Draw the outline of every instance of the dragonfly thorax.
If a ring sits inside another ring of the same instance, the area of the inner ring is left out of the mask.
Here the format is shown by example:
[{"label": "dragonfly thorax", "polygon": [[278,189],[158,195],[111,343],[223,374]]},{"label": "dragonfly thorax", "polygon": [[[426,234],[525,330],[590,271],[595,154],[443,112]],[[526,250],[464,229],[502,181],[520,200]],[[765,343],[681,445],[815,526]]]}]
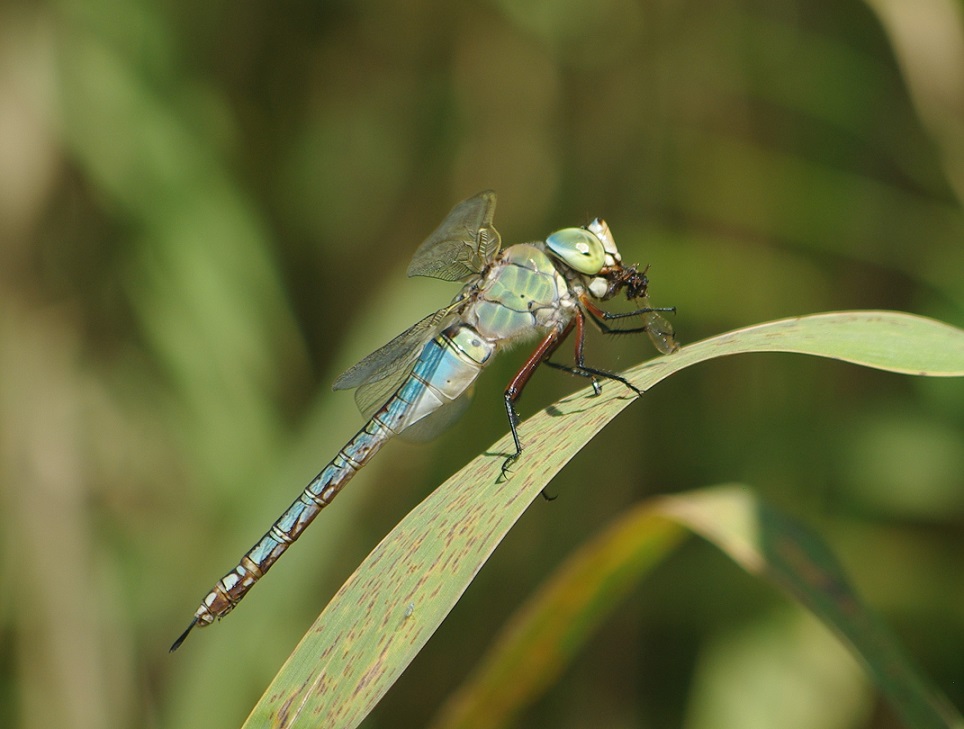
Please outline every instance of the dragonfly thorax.
[{"label": "dragonfly thorax", "polygon": [[569,285],[540,244],[517,244],[504,249],[489,267],[483,280],[466,291],[467,302],[462,311],[463,318],[485,338],[502,346],[532,337],[550,329],[562,329],[571,319],[577,303]]}]

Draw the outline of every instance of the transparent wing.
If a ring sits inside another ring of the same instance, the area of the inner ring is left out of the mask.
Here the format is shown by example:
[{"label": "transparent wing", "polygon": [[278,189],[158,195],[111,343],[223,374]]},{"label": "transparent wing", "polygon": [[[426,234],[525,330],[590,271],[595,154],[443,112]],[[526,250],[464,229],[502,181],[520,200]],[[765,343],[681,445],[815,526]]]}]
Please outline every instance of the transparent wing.
[{"label": "transparent wing", "polygon": [[450,311],[446,307],[426,317],[363,359],[340,375],[333,384],[332,389],[339,390],[358,388],[355,394],[356,405],[365,417],[369,417],[382,406],[409,374],[425,344],[440,330]]},{"label": "transparent wing", "polygon": [[499,250],[501,239],[493,225],[496,197],[495,191],[487,190],[457,204],[438,227],[418,248],[408,268],[408,276],[426,276],[449,281],[465,280],[479,273]]},{"label": "transparent wing", "polygon": [[427,442],[434,439],[448,428],[462,416],[470,404],[474,389],[474,384],[457,398],[414,423],[400,433],[400,438],[409,442]]}]

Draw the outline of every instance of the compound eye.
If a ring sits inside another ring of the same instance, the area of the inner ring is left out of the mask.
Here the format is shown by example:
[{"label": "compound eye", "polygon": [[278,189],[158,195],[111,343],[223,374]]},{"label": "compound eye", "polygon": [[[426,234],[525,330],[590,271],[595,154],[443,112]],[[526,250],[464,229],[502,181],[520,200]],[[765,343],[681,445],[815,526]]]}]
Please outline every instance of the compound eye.
[{"label": "compound eye", "polygon": [[553,233],[546,240],[547,249],[555,256],[577,272],[588,275],[598,274],[605,264],[605,252],[603,244],[594,234],[582,228],[566,228]]}]

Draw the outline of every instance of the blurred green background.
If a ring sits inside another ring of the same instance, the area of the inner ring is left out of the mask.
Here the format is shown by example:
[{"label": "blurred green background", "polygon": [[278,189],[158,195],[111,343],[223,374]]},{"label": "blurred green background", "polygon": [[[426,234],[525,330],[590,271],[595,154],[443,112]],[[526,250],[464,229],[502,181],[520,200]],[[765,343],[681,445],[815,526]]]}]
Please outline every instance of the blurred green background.
[{"label": "blurred green background", "polygon": [[[201,598],[361,424],[350,395],[328,389],[338,372],[450,298],[456,286],[403,276],[409,256],[455,202],[490,186],[501,194],[495,223],[510,244],[603,215],[629,262],[649,263],[653,302],[679,307],[674,323],[683,342],[766,320],[832,309],[897,308],[964,325],[964,7],[960,0],[773,1],[549,0],[193,3],[146,0],[7,1],[0,13],[0,727],[237,727],[311,621],[367,552],[423,495],[506,432],[500,392],[526,353],[514,351],[489,368],[465,419],[432,445],[390,444],[230,618],[167,654]],[[510,613],[563,558],[627,506],[648,496],[739,479],[818,530],[837,550],[864,595],[958,708],[964,699],[964,387],[787,355],[758,355],[704,364],[656,387],[580,454],[551,486],[555,503],[535,502],[428,646],[365,724],[368,728],[421,726],[464,677]],[[707,545],[693,541],[622,604],[557,686],[525,715],[522,726],[691,727],[828,727],[893,727],[897,722],[841,647],[781,595],[753,581]],[[594,335],[586,350],[597,367],[622,368],[655,354],[645,338],[605,341]],[[535,377],[519,407],[527,415],[585,384],[549,370]]]}]

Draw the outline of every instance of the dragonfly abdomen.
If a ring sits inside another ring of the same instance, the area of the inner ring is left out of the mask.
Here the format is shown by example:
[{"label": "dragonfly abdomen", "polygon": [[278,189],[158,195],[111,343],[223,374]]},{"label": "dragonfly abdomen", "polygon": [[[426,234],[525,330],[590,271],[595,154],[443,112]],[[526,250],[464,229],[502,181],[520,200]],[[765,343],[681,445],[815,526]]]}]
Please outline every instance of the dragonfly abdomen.
[{"label": "dragonfly abdomen", "polygon": [[411,374],[393,395],[308,485],[291,505],[230,572],[217,582],[196,611],[193,625],[205,626],[227,615],[341,490],[390,438],[459,397],[476,378],[494,349],[494,345],[483,339],[471,327],[455,326],[426,343]]},{"label": "dragonfly abdomen", "polygon": [[281,556],[293,542],[297,540],[321,510],[327,506],[362,466],[390,439],[394,432],[379,420],[380,410],[309,484],[291,505],[240,561],[238,565],[218,581],[202,602],[195,615],[196,625],[204,626],[227,615],[244,596]]}]

